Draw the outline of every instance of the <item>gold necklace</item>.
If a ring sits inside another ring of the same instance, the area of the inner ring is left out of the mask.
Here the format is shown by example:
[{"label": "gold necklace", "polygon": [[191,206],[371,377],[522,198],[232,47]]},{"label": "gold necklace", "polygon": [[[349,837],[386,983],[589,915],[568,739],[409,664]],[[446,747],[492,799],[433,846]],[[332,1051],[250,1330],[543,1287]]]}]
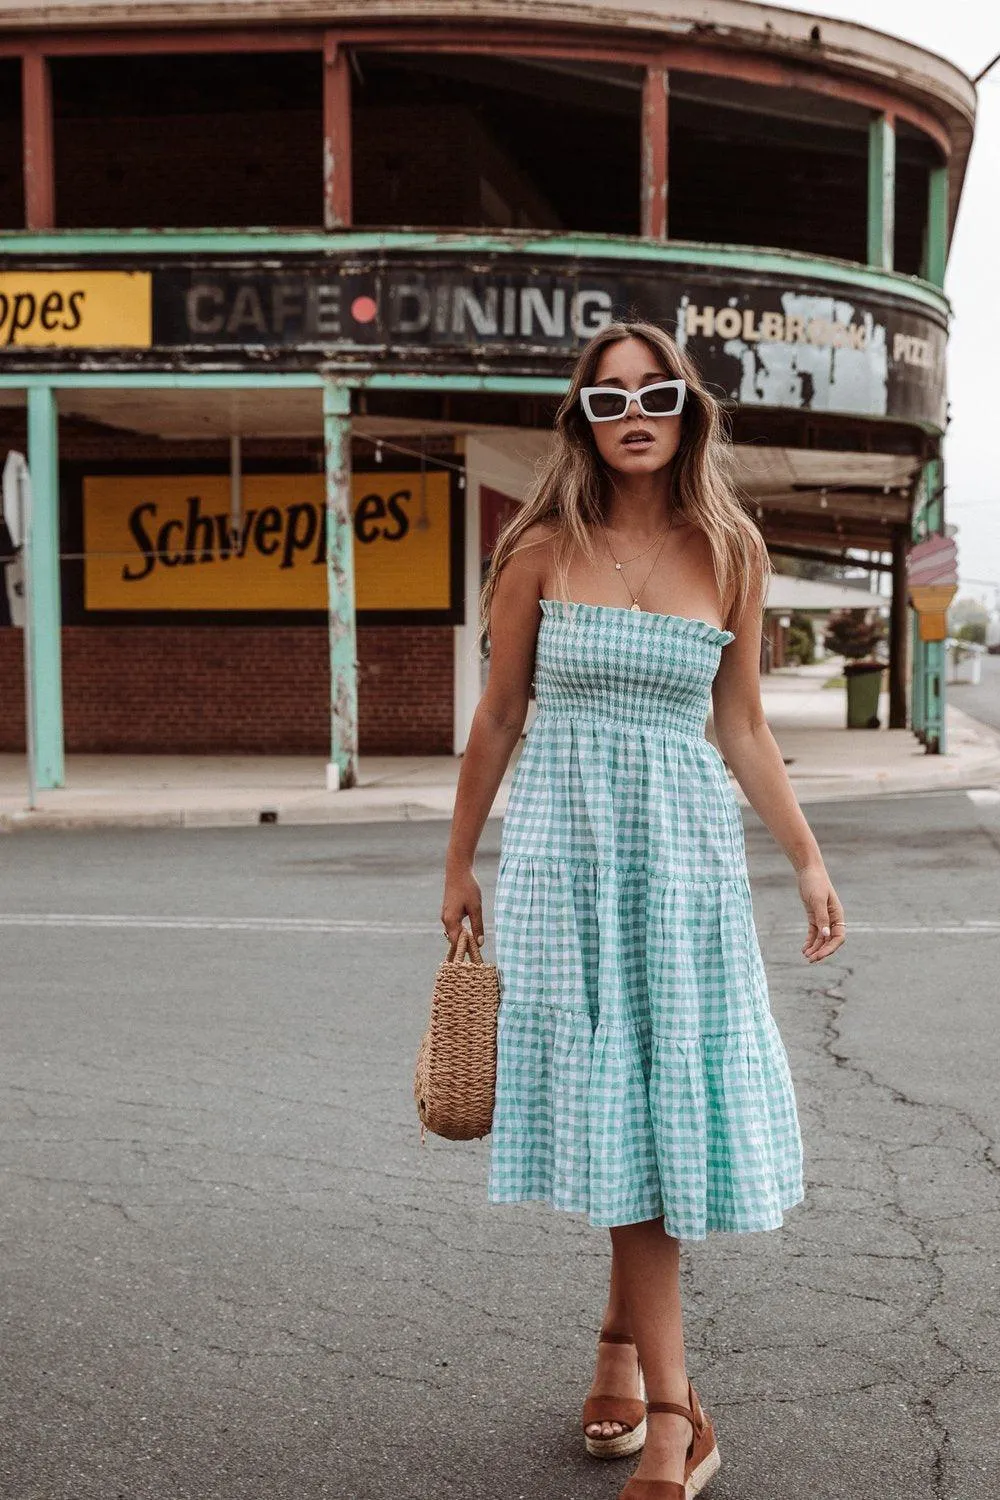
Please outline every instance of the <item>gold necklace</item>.
[{"label": "gold necklace", "polygon": [[660,553],[673,523],[673,516],[671,521],[663,534],[652,564],[638,591],[633,592],[622,570],[622,564],[617,560],[608,540],[606,530],[604,528],[605,541],[609,552],[632,600],[629,610],[633,612],[641,612],[641,607],[638,600],[656,565]]},{"label": "gold necklace", "polygon": [[[669,523],[664,532],[658,533],[648,545],[630,558],[615,562],[616,569],[620,571],[623,566],[630,564],[649,551],[670,529]],[[606,541],[607,541],[607,528],[601,522]],[[609,553],[611,550],[609,540],[608,545]],[[614,559],[613,551],[611,554]]]}]

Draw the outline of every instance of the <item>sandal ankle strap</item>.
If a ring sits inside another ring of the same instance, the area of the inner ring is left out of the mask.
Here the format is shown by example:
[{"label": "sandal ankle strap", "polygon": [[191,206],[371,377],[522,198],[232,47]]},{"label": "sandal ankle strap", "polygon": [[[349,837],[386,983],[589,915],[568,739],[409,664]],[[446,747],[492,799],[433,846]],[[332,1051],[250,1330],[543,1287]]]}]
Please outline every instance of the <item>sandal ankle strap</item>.
[{"label": "sandal ankle strap", "polygon": [[603,1342],[623,1344],[635,1344],[634,1336],[628,1334],[606,1333],[602,1332],[599,1335],[599,1342]]},{"label": "sandal ankle strap", "polygon": [[647,1412],[671,1412],[686,1417],[691,1423],[693,1428],[697,1429],[697,1423],[692,1409],[677,1403],[666,1401],[647,1401]]}]

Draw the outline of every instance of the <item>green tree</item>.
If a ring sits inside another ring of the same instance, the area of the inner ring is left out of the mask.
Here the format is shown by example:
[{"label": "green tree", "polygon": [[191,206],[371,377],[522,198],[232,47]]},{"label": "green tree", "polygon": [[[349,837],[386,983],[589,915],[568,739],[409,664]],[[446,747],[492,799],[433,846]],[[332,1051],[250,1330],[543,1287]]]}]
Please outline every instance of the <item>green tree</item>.
[{"label": "green tree", "polygon": [[796,662],[801,665],[811,664],[815,658],[815,633],[811,617],[802,611],[793,611],[790,617],[790,623],[786,643],[786,656],[788,660]]},{"label": "green tree", "polygon": [[869,609],[851,609],[833,610],[828,619],[825,635],[827,648],[849,660],[860,660],[871,656],[877,643],[885,638],[881,620]]}]

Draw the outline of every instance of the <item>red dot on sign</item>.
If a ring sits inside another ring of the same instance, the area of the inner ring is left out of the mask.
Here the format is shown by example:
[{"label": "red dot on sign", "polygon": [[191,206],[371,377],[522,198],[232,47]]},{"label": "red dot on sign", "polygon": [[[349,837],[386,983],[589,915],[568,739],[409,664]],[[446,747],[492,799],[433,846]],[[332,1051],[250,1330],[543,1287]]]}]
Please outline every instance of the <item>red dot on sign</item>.
[{"label": "red dot on sign", "polygon": [[374,320],[377,314],[377,304],[370,296],[359,296],[351,303],[351,315],[357,323],[368,323]]}]

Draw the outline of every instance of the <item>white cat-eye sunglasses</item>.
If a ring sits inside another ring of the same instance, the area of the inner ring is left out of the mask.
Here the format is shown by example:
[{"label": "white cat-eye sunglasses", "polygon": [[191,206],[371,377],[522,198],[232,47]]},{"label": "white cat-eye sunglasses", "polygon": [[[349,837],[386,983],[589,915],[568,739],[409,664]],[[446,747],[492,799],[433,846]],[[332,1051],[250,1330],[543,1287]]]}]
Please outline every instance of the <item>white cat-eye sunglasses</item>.
[{"label": "white cat-eye sunglasses", "polygon": [[610,386],[587,387],[581,390],[580,399],[586,416],[591,423],[621,419],[626,416],[632,400],[636,399],[640,412],[647,417],[663,417],[677,415],[682,409],[686,392],[686,382],[682,379],[672,379],[653,383],[631,392]]}]

